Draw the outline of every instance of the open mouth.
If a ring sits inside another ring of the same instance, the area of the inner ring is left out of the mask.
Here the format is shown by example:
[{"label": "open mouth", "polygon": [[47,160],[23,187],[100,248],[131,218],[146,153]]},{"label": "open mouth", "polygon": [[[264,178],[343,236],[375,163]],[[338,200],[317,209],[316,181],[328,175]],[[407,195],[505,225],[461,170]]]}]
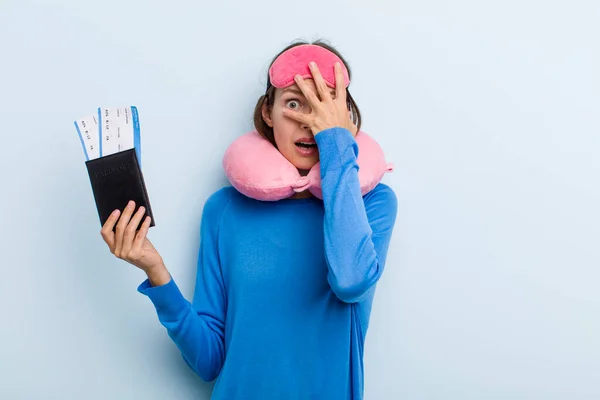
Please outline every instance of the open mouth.
[{"label": "open mouth", "polygon": [[317,145],[315,140],[314,137],[302,137],[295,142],[295,144],[298,148],[308,150],[316,149]]},{"label": "open mouth", "polygon": [[300,142],[296,142],[295,145],[300,148],[307,149],[312,149],[317,147],[316,143]]}]

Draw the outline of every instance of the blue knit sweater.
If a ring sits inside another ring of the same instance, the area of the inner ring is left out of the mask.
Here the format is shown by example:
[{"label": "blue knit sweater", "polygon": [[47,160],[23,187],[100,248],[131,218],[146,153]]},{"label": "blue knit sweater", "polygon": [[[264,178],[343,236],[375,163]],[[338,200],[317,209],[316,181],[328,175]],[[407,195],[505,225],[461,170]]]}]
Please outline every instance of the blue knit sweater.
[{"label": "blue knit sweater", "polygon": [[349,131],[333,127],[315,136],[320,155],[323,198],[287,199],[275,202],[259,201],[244,196],[231,187],[226,187],[209,196],[203,211],[196,283],[193,301],[186,300],[173,279],[165,285],[154,287],[146,280],[137,288],[154,303],[160,321],[190,367],[205,381],[216,380],[212,398],[216,400],[322,400],[358,400],[363,398],[363,351],[376,284],[382,275],[397,211],[396,195],[388,186],[381,184],[365,196],[361,195],[357,171],[357,145]]}]

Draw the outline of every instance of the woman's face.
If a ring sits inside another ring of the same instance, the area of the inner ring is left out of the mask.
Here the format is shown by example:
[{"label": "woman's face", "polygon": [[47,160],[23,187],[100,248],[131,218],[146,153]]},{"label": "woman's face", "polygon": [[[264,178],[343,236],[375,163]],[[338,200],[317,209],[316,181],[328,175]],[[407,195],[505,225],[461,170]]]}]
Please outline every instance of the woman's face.
[{"label": "woman's face", "polygon": [[[282,110],[287,108],[305,113],[311,113],[311,108],[298,86],[295,84],[283,89],[276,88],[274,103],[270,110],[263,104],[262,116],[265,121],[274,131],[274,138],[278,149],[287,160],[291,163],[302,173],[306,173],[319,161],[319,155],[313,134],[307,126],[283,115]],[[306,83],[313,92],[317,93],[316,88],[312,79],[305,79]],[[335,95],[335,90],[330,88],[333,98]]]}]

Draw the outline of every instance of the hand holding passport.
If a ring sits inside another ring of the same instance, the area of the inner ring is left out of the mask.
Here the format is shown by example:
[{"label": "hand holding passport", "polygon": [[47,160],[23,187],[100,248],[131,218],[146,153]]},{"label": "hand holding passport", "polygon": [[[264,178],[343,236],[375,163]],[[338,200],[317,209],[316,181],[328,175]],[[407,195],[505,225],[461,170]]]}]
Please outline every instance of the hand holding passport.
[{"label": "hand holding passport", "polygon": [[140,207],[144,207],[144,215],[137,228],[139,230],[147,215],[151,217],[150,226],[155,226],[149,199],[141,168],[141,150],[139,116],[136,107],[108,108],[100,107],[97,113],[78,119],[75,124],[86,158],[85,162],[101,225],[104,226],[111,213],[118,209],[121,215],[130,201],[135,201],[134,215]]}]

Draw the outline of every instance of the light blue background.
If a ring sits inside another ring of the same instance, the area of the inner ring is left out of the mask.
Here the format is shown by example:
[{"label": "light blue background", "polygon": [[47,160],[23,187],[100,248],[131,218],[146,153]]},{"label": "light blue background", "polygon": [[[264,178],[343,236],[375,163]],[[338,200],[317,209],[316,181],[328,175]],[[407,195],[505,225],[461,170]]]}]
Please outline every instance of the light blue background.
[{"label": "light blue background", "polygon": [[0,399],[208,399],[211,388],[188,369],[158,321],[150,302],[135,290],[144,277],[139,270],[111,256],[103,242],[74,119],[94,112],[98,106],[134,105],[139,107],[145,177],[157,223],[150,235],[188,299],[192,295],[201,208],[207,196],[225,183],[220,163],[223,152],[233,139],[252,128],[252,107],[264,89],[266,68],[272,56],[295,38],[328,38],[349,60],[356,75],[351,89],[364,115],[364,129],[379,141],[397,170],[384,178],[399,194],[399,216],[386,271],[377,291],[366,347],[366,400],[411,399],[583,400],[600,398],[600,154],[600,24],[600,4],[596,1],[478,1],[472,0],[284,2],[278,1],[59,1],[1,0],[0,5],[0,133],[2,140],[0,319]]}]

